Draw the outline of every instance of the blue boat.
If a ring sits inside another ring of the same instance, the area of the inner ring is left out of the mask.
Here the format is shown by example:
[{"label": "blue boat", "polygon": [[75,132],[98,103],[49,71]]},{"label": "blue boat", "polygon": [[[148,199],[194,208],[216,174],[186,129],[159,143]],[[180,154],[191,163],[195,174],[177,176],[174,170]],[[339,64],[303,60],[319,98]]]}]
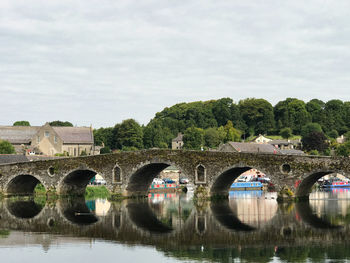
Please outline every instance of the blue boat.
[{"label": "blue boat", "polygon": [[338,178],[333,178],[326,180],[319,186],[322,188],[349,188],[350,186],[350,182],[348,181],[344,181]]},{"label": "blue boat", "polygon": [[236,182],[231,184],[230,190],[262,190],[263,188],[263,184],[260,182]]}]

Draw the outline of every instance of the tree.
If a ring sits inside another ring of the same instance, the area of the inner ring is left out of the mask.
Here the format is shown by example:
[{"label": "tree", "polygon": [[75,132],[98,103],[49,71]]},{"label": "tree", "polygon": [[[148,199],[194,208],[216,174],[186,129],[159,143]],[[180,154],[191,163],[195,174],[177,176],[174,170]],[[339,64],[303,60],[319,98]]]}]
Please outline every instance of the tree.
[{"label": "tree", "polygon": [[350,141],[348,141],[342,144],[340,144],[336,150],[336,155],[340,156],[349,157],[350,155]]},{"label": "tree", "polygon": [[73,124],[67,121],[62,122],[64,121],[55,120],[57,121],[53,121],[49,123],[51,125],[49,126],[61,127],[59,126],[66,127],[73,127]]},{"label": "tree", "polygon": [[106,148],[107,146],[111,149],[115,148],[115,143],[113,133],[113,127],[110,127],[106,128],[101,128],[93,130],[94,140],[95,145],[102,146],[103,144]]},{"label": "tree", "polygon": [[332,130],[333,129],[337,130],[338,133],[342,134],[349,130],[346,126],[345,120],[345,118],[346,120],[344,103],[340,100],[330,100],[325,104],[324,111],[325,117],[322,123],[321,124],[323,129],[326,133]]},{"label": "tree", "polygon": [[307,151],[317,150],[319,152],[324,152],[328,147],[327,138],[324,134],[324,133],[318,131],[314,131],[302,138],[302,140],[303,148]]},{"label": "tree", "polygon": [[100,149],[100,154],[106,154],[111,153],[111,149],[107,146],[104,147]]},{"label": "tree", "polygon": [[184,147],[185,149],[189,149],[200,150],[202,145],[203,145],[203,130],[199,128],[194,127],[190,127],[185,130],[183,139],[184,143]]},{"label": "tree", "polygon": [[243,119],[248,127],[248,129],[253,131],[256,134],[262,134],[270,132],[274,129],[275,125],[273,108],[271,104],[267,101],[263,99],[248,98],[244,100],[239,101],[239,108]]},{"label": "tree", "polygon": [[275,119],[278,125],[277,129],[281,129],[284,127],[290,127],[295,134],[300,134],[301,128],[307,123],[311,121],[311,115],[307,110],[304,101],[293,98],[288,98],[284,101],[279,101],[274,108],[274,113]]},{"label": "tree", "polygon": [[288,127],[284,128],[280,130],[280,136],[281,134],[282,138],[286,139],[290,139],[288,138],[292,137],[293,133],[292,135],[292,129]]},{"label": "tree", "polygon": [[230,121],[228,121],[226,125],[223,127],[219,127],[220,133],[224,134],[223,142],[234,141],[241,141],[241,135],[242,135],[241,131],[238,130],[233,127],[233,123]]},{"label": "tree", "polygon": [[14,154],[15,152],[15,150],[12,144],[9,142],[5,140],[0,140],[0,154]]},{"label": "tree", "polygon": [[121,124],[117,124],[114,129],[113,132],[114,137],[116,141],[116,148],[119,149],[131,149],[131,147],[133,147],[137,149],[142,149],[143,147],[143,134],[141,126],[133,119],[126,119],[128,120],[124,120]]},{"label": "tree", "polygon": [[309,113],[311,116],[311,122],[318,123],[322,124],[325,118],[324,115],[324,111],[325,103],[322,101],[317,99],[313,99],[306,103],[306,109]]},{"label": "tree", "polygon": [[205,146],[209,147],[210,148],[214,148],[218,147],[221,142],[220,134],[216,128],[209,128],[205,130],[204,131],[204,142]]},{"label": "tree", "polygon": [[15,121],[17,122],[13,123],[13,126],[30,126],[30,123],[27,121]]},{"label": "tree", "polygon": [[339,135],[337,131],[337,130],[334,129],[332,130],[331,131],[327,133],[327,137],[328,136],[333,139],[335,139],[339,137]]},{"label": "tree", "polygon": [[301,134],[301,136],[304,137],[308,136],[311,132],[322,132],[322,128],[321,128],[320,124],[316,123],[309,123],[302,127]]}]

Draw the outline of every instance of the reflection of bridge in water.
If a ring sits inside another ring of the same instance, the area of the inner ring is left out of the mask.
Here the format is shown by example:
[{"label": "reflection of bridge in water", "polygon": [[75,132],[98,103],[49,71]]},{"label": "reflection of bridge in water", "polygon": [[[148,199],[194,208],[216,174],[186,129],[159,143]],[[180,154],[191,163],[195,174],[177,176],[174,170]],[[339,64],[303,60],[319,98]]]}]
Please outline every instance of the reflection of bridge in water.
[{"label": "reflection of bridge in water", "polygon": [[313,213],[309,203],[305,203],[278,205],[276,209],[276,214],[263,224],[253,225],[241,221],[234,206],[230,205],[229,201],[205,203],[195,206],[191,206],[190,210],[184,210],[185,204],[178,204],[177,212],[173,209],[172,216],[177,215],[177,219],[170,217],[162,217],[162,213],[155,213],[154,205],[145,200],[141,202],[134,200],[126,200],[118,203],[114,202],[105,216],[98,216],[91,212],[85,204],[85,199],[62,199],[55,203],[46,203],[43,207],[33,201],[13,201],[8,199],[0,204],[0,228],[3,229],[56,234],[80,237],[95,238],[118,241],[122,243],[147,244],[163,247],[173,246],[222,245],[226,244],[243,246],[262,245],[303,245],[321,240],[325,242],[343,242],[350,239],[350,225],[339,226],[333,225],[328,221],[317,216]]}]

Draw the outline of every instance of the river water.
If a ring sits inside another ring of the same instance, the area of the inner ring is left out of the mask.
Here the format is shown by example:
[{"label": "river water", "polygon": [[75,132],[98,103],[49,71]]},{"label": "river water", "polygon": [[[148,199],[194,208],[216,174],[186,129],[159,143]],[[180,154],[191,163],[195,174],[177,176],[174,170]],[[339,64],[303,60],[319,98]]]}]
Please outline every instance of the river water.
[{"label": "river water", "polygon": [[311,193],[309,202],[282,204],[276,203],[276,193],[269,193],[258,191],[238,191],[230,192],[229,200],[212,202],[204,201],[193,201],[192,194],[150,194],[147,200],[126,200],[119,202],[110,202],[104,199],[86,200],[82,198],[46,202],[40,199],[7,199],[0,202],[0,257],[3,262],[118,262],[350,262],[350,192],[347,188],[333,191]]}]

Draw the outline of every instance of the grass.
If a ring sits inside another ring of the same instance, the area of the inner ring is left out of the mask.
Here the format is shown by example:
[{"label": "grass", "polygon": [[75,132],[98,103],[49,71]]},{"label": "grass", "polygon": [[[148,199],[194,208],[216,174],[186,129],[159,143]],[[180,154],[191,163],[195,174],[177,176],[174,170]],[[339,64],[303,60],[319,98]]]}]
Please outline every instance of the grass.
[{"label": "grass", "polygon": [[103,198],[109,198],[111,195],[107,188],[104,186],[88,186],[86,189],[85,193],[85,197],[86,199]]}]

